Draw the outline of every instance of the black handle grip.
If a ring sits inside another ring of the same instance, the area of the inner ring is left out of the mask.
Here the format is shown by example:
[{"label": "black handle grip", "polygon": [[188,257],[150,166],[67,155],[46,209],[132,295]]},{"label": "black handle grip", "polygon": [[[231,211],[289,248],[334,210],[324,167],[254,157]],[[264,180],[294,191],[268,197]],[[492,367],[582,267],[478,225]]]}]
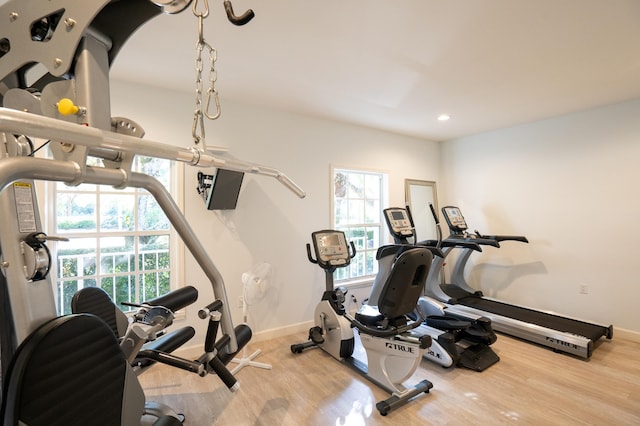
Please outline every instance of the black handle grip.
[{"label": "black handle grip", "polygon": [[168,293],[165,295],[145,301],[144,303],[153,306],[163,306],[174,312],[187,306],[195,302],[198,297],[198,290],[192,286],[187,286]]},{"label": "black handle grip", "polygon": [[409,205],[407,204],[406,206],[406,210],[410,225],[413,228],[415,228],[415,226],[411,210]]},{"label": "black handle grip", "polygon": [[218,299],[216,300],[205,307],[199,310],[198,315],[199,319],[206,319],[212,311],[213,312],[218,311],[222,308],[223,304],[224,303],[220,300]]},{"label": "black handle grip", "polygon": [[209,365],[213,371],[217,374],[224,383],[230,390],[235,391],[237,388],[237,380],[226,367],[224,363],[217,357],[214,357],[209,363]]},{"label": "black handle grip", "polygon": [[228,0],[224,1],[224,5],[228,20],[235,25],[240,26],[247,24],[250,20],[254,18],[255,14],[254,14],[253,10],[249,9],[243,14],[239,16],[235,15],[231,2]]},{"label": "black handle grip", "polygon": [[306,246],[307,251],[307,255],[308,259],[311,263],[316,264],[318,263],[318,261],[312,257],[310,244],[307,243]]},{"label": "black handle grip", "polygon": [[506,241],[515,241],[519,242],[528,243],[528,239],[524,236],[499,235],[494,235],[496,236],[484,236],[487,238],[492,238],[497,239],[495,240],[499,242]]},{"label": "black handle grip", "polygon": [[437,226],[440,223],[439,220],[437,213],[433,205],[433,203],[429,203],[429,206],[431,211],[434,218],[434,220]]}]

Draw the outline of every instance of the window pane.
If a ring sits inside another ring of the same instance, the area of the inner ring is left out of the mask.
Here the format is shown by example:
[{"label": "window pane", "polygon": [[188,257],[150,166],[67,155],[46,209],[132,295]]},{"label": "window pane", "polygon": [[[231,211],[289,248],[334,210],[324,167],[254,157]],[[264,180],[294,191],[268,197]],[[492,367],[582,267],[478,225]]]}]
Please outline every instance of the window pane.
[{"label": "window pane", "polygon": [[366,241],[365,228],[350,228],[346,235],[347,240],[353,242],[356,248],[356,251],[359,252],[365,249]]},{"label": "window pane", "polygon": [[74,280],[72,281],[64,281],[61,283],[62,293],[62,300],[59,302],[62,307],[64,307],[64,313],[72,313],[70,308],[71,304],[71,300],[78,289],[78,282]]},{"label": "window pane", "polygon": [[96,228],[96,196],[93,194],[62,193],[58,195],[56,205],[56,214],[57,232],[95,232]]},{"label": "window pane", "polygon": [[138,241],[139,249],[140,253],[152,252],[154,253],[159,252],[164,253],[168,253],[169,249],[169,235],[148,235],[146,236],[139,236]]},{"label": "window pane", "polygon": [[101,273],[104,274],[111,274],[115,271],[114,262],[115,260],[113,255],[111,254],[100,255],[100,259]]},{"label": "window pane", "polygon": [[134,194],[100,194],[100,229],[104,231],[108,230],[113,231],[132,231],[134,228],[134,207],[135,199]]},{"label": "window pane", "polygon": [[334,179],[334,197],[339,198],[344,198],[347,193],[347,174],[340,172],[336,172]]},{"label": "window pane", "polygon": [[364,223],[364,204],[362,200],[349,200],[348,205],[349,213],[348,220],[350,224],[359,224]]},{"label": "window pane", "polygon": [[171,160],[147,157],[136,157],[138,164],[138,170],[157,179],[168,189],[170,188],[170,176],[172,164]]},{"label": "window pane", "polygon": [[82,265],[81,272],[82,275],[95,275],[97,271],[96,268],[96,257],[94,253],[93,255],[89,256],[80,256],[79,258]]},{"label": "window pane", "polygon": [[369,250],[377,250],[377,248],[381,246],[380,239],[380,227],[370,227],[366,229],[366,248]]},{"label": "window pane", "polygon": [[351,260],[350,273],[352,278],[364,276],[365,274],[365,255],[362,251],[357,253],[355,257]]},{"label": "window pane", "polygon": [[168,220],[154,198],[149,195],[141,195],[138,200],[138,218],[139,222],[138,225],[139,230],[169,230],[169,222]]},{"label": "window pane", "polygon": [[341,268],[338,268],[335,272],[335,280],[342,280],[347,279],[350,277],[349,272],[349,268],[351,267],[346,267]]},{"label": "window pane", "polygon": [[78,275],[77,259],[75,256],[69,257],[65,256],[65,257],[59,260],[61,266],[59,269],[59,278],[70,277],[74,277]]},{"label": "window pane", "polygon": [[350,198],[360,198],[360,199],[364,198],[364,175],[357,173],[348,173],[348,181],[347,196]]},{"label": "window pane", "polygon": [[377,273],[378,269],[378,264],[375,258],[376,251],[368,251],[365,253],[366,261],[365,259],[366,265],[365,275],[372,275]]},{"label": "window pane", "polygon": [[141,300],[148,300],[157,297],[156,285],[156,274],[143,274],[139,276],[139,281],[140,279],[139,285],[141,289]]},{"label": "window pane", "polygon": [[61,241],[57,243],[57,272],[58,278],[71,277],[82,275],[91,275],[95,274],[95,264],[96,254],[95,252],[96,238],[74,238],[67,241]]},{"label": "window pane", "polygon": [[380,217],[381,213],[380,204],[379,200],[371,200],[367,199],[365,203],[365,219],[364,223],[377,223],[381,222]]},{"label": "window pane", "polygon": [[134,265],[130,263],[130,258],[126,252],[121,254],[114,255],[114,267],[116,273],[129,272],[133,271]]},{"label": "window pane", "polygon": [[164,294],[170,291],[170,272],[168,271],[158,272],[158,282],[159,294]]},{"label": "window pane", "polygon": [[103,277],[100,281],[100,287],[107,292],[107,293],[111,298],[112,300],[116,299],[114,298],[115,292],[115,277],[111,276],[107,277]]},{"label": "window pane", "polygon": [[344,199],[335,199],[334,205],[335,213],[335,222],[336,226],[345,225],[349,223],[348,218],[348,200]]},{"label": "window pane", "polygon": [[162,252],[158,253],[158,268],[161,269],[169,269],[170,267],[170,257],[168,249],[166,252],[162,253]]},{"label": "window pane", "polygon": [[126,275],[124,276],[119,276],[115,277],[115,295],[114,300],[119,307],[121,302],[128,302],[135,301],[135,275]]},{"label": "window pane", "polygon": [[379,199],[381,194],[381,176],[377,174],[365,174],[365,195],[367,199]]},{"label": "window pane", "polygon": [[141,254],[142,261],[141,264],[141,269],[144,270],[153,270],[158,269],[157,258],[157,253],[153,252],[149,252],[151,253],[147,253]]}]

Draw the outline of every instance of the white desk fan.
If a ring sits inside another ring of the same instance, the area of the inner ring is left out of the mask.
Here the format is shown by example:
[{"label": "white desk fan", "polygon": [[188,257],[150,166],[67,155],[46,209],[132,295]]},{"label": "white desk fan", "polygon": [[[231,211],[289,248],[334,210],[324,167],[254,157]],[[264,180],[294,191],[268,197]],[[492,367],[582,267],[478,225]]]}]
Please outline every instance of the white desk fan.
[{"label": "white desk fan", "polygon": [[[268,290],[271,273],[271,265],[267,263],[260,263],[253,267],[251,271],[242,274],[243,290],[242,306],[243,310],[243,321],[247,324],[248,316],[248,307],[261,301],[265,296]],[[270,370],[273,367],[269,364],[252,361],[263,352],[259,349],[247,356],[245,346],[242,352],[242,356],[232,359],[231,362],[239,364],[230,371],[234,375],[245,366],[251,366]]]}]

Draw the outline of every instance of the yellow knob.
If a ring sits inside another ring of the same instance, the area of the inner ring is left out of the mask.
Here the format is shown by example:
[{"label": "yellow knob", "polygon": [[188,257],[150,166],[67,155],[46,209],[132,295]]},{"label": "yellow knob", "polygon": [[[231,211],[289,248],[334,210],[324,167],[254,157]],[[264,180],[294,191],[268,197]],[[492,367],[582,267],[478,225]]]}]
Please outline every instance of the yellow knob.
[{"label": "yellow knob", "polygon": [[72,100],[67,98],[63,98],[58,102],[57,107],[58,110],[60,114],[65,115],[73,115],[78,114],[79,110],[79,107],[74,104]]}]

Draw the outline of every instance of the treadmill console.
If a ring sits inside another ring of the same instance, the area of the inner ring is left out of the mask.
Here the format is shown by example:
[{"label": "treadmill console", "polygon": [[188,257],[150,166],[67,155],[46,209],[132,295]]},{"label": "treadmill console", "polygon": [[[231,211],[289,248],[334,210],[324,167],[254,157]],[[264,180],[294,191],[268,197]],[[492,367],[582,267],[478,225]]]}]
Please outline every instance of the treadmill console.
[{"label": "treadmill console", "polygon": [[344,232],[333,230],[317,231],[312,233],[313,246],[315,251],[317,262],[320,266],[347,266],[350,262],[350,256]]},{"label": "treadmill console", "polygon": [[465,220],[459,208],[454,206],[444,206],[442,210],[443,215],[449,227],[451,232],[456,234],[465,232],[468,228]]},{"label": "treadmill console", "polygon": [[394,239],[401,238],[405,238],[414,236],[414,230],[411,224],[411,220],[409,219],[408,212],[403,208],[392,207],[383,210],[385,219]]}]

